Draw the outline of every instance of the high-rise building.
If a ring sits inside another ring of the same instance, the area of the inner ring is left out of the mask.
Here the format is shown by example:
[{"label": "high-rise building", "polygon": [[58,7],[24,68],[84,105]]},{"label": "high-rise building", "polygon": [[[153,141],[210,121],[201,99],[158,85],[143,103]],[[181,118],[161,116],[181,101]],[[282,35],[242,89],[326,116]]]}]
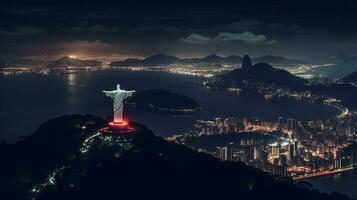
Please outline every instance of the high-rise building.
[{"label": "high-rise building", "polygon": [[216,126],[221,127],[222,125],[222,119],[220,118],[216,118],[215,120]]},{"label": "high-rise building", "polygon": [[222,160],[225,161],[228,159],[228,154],[227,147],[223,147],[217,146],[216,149],[217,157]]},{"label": "high-rise building", "polygon": [[233,143],[229,143],[227,146],[227,160],[232,161],[233,161],[233,156],[234,158],[233,153],[234,148]]},{"label": "high-rise building", "polygon": [[243,118],[243,123],[245,128],[247,128],[249,124],[248,119],[247,118]]},{"label": "high-rise building", "polygon": [[295,157],[295,144],[289,144],[288,149],[287,158],[289,162],[293,161]]},{"label": "high-rise building", "polygon": [[299,157],[299,142],[300,141],[296,140],[294,142],[294,155],[292,156],[296,157]]},{"label": "high-rise building", "polygon": [[281,146],[278,144],[273,144],[271,147],[271,156],[279,156],[280,154],[280,150]]},{"label": "high-rise building", "polygon": [[245,126],[243,122],[241,121],[237,121],[236,124],[236,132],[245,130]]},{"label": "high-rise building", "polygon": [[337,159],[335,159],[334,167],[337,169],[341,168],[341,159],[339,158]]},{"label": "high-rise building", "polygon": [[296,119],[288,118],[287,121],[287,129],[291,131],[295,131],[297,128],[297,123]]},{"label": "high-rise building", "polygon": [[258,160],[262,161],[263,159],[264,154],[263,156],[263,150],[257,147],[254,147],[254,160]]},{"label": "high-rise building", "polygon": [[230,120],[230,124],[235,124],[236,123],[236,119],[233,117],[231,117]]},{"label": "high-rise building", "polygon": [[229,118],[225,118],[224,121],[224,125],[225,127],[229,127],[230,123],[230,119]]},{"label": "high-rise building", "polygon": [[283,154],[280,154],[279,157],[279,165],[283,166],[286,165],[287,165],[287,156]]},{"label": "high-rise building", "polygon": [[234,152],[234,157],[236,161],[239,161],[244,162],[244,151],[240,150],[238,150]]},{"label": "high-rise building", "polygon": [[246,146],[244,149],[245,162],[251,162],[254,158],[254,149],[253,147],[249,145],[250,146]]},{"label": "high-rise building", "polygon": [[279,117],[278,120],[278,128],[280,129],[284,128],[284,122],[282,117]]},{"label": "high-rise building", "polygon": [[268,171],[272,174],[274,175],[278,175],[281,176],[279,175],[287,176],[287,165],[274,165],[274,164],[270,166]]}]

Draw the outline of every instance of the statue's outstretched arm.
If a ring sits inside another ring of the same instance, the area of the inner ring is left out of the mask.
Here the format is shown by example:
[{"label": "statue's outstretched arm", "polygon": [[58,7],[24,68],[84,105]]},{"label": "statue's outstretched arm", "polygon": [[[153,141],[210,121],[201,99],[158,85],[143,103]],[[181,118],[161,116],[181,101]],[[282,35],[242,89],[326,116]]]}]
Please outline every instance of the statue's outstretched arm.
[{"label": "statue's outstretched arm", "polygon": [[132,91],[127,91],[127,95],[130,96],[135,92],[137,91],[134,90],[130,90]]},{"label": "statue's outstretched arm", "polygon": [[107,97],[115,98],[115,96],[116,92],[114,91],[107,91],[103,90],[102,92],[106,94]]},{"label": "statue's outstretched arm", "polygon": [[129,91],[125,91],[124,95],[126,96],[123,98],[127,98],[131,96],[132,96],[132,95],[135,91],[136,90],[133,90]]}]

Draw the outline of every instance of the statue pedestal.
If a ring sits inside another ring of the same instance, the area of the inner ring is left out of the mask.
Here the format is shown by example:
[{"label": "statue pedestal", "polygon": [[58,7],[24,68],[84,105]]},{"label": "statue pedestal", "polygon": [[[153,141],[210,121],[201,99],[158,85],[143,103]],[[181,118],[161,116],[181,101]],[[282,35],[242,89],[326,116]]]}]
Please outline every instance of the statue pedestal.
[{"label": "statue pedestal", "polygon": [[135,132],[135,129],[129,126],[128,123],[125,122],[119,123],[110,122],[108,125],[108,127],[105,127],[99,130],[100,132],[104,133],[113,134],[117,134],[121,135],[130,134]]}]

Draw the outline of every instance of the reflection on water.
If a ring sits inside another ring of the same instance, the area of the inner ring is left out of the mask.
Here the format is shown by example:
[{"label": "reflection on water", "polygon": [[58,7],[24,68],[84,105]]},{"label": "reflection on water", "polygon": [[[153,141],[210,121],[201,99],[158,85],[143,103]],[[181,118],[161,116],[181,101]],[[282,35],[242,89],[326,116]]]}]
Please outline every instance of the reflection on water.
[{"label": "reflection on water", "polygon": [[[190,117],[177,117],[169,114],[132,109],[126,109],[127,116],[131,119],[146,125],[157,134],[162,136],[191,130],[196,119],[212,119],[216,117],[245,117],[254,116],[266,120],[276,120],[278,116],[291,117],[303,120],[328,117],[338,112],[335,108],[322,105],[285,100],[268,102],[264,98],[251,94],[242,93],[236,94],[223,91],[214,91],[190,84],[190,82],[197,81],[198,77],[170,74],[163,72],[138,72],[106,70],[108,71],[81,72],[58,75],[51,75],[29,74],[3,77],[0,81],[2,105],[0,115],[0,125],[1,131],[0,140],[4,139],[15,141],[20,135],[29,134],[42,123],[50,118],[66,114],[92,114],[102,117],[108,116],[112,111],[112,105],[110,99],[105,98],[101,91],[108,88],[113,88],[119,82],[124,89],[134,89],[139,92],[146,89],[165,89],[192,97],[200,104],[203,110]],[[302,113],[302,109],[311,111]]]},{"label": "reflection on water", "polygon": [[70,74],[66,74],[66,76],[67,82],[69,86],[76,86],[77,74],[75,73],[68,73]]},{"label": "reflection on water", "polygon": [[[69,104],[79,104],[81,100],[81,98],[79,95],[75,95],[79,92],[77,91],[80,90],[86,85],[80,80],[78,80],[78,73],[76,72],[69,72],[71,73],[64,74],[64,79],[67,84],[66,102]],[[83,73],[85,73],[84,71]]]},{"label": "reflection on water", "polygon": [[357,170],[346,172],[339,174],[330,175],[324,176],[316,177],[306,180],[313,184],[315,188],[323,192],[327,192],[328,193],[332,192],[337,191],[343,194],[348,195],[351,197],[357,198],[357,192],[356,188],[357,182]]}]

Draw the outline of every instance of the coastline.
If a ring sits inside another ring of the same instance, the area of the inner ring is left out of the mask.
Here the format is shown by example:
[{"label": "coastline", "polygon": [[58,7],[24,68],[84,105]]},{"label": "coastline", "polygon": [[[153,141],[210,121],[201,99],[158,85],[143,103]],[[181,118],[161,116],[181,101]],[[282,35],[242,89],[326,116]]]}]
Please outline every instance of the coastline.
[{"label": "coastline", "polygon": [[312,174],[301,176],[296,177],[292,177],[292,178],[294,181],[299,180],[301,180],[315,177],[329,175],[342,173],[350,171],[354,171],[352,170],[357,169],[357,167],[353,166],[345,168],[342,169],[339,169],[331,171],[325,171]]},{"label": "coastline", "polygon": [[199,107],[193,108],[171,108],[161,107],[155,106],[151,104],[149,104],[149,108],[163,111],[175,112],[190,113],[196,112],[200,110],[201,109],[203,109]]}]

